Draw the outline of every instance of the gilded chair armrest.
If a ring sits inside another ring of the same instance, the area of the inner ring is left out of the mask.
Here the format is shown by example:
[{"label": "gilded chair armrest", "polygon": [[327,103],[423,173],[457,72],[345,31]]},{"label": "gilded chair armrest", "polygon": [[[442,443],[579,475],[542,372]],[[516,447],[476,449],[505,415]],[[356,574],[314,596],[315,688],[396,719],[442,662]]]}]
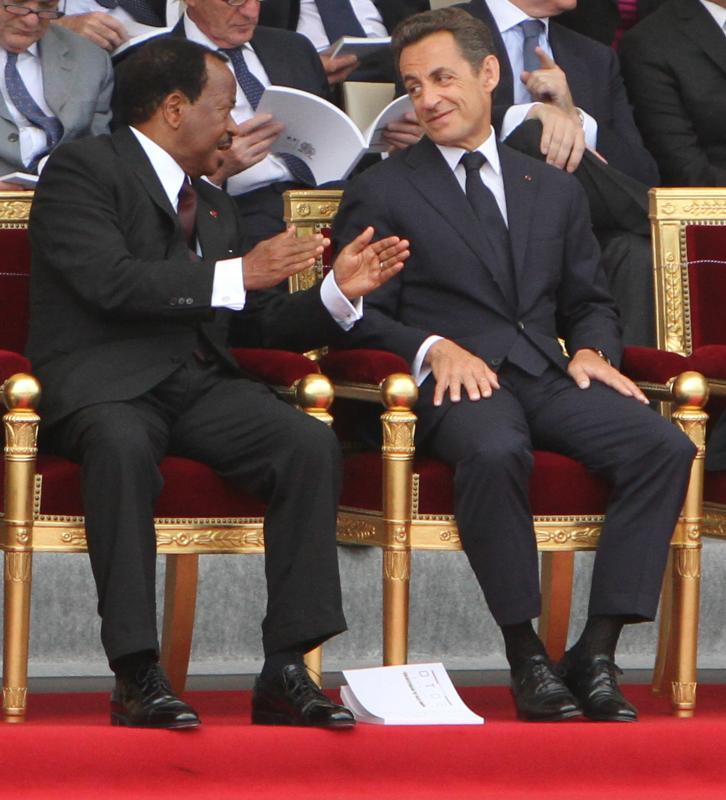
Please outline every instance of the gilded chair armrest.
[{"label": "gilded chair armrest", "polygon": [[230,352],[242,370],[270,384],[281,387],[293,387],[295,383],[311,373],[319,373],[320,369],[317,363],[301,354],[288,351],[260,348],[232,348]]},{"label": "gilded chair armrest", "polygon": [[13,351],[4,350],[0,350],[0,385],[6,380],[16,373],[28,373],[32,370],[29,360],[22,355]]}]

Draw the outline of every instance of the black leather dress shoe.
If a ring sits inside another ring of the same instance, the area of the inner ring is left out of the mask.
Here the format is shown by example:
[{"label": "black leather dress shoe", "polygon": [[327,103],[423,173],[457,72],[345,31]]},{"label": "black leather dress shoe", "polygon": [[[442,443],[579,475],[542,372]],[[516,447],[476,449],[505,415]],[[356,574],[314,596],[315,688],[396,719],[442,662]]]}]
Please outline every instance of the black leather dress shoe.
[{"label": "black leather dress shoe", "polygon": [[526,659],[520,667],[512,673],[511,686],[519,718],[528,721],[558,721],[578,717],[582,713],[578,703],[557,673],[549,658],[544,655],[535,655]]},{"label": "black leather dress shoe", "polygon": [[617,675],[623,673],[608,655],[603,654],[585,659],[578,659],[567,653],[560,663],[560,670],[563,675],[563,680],[580,702],[585,716],[592,720],[632,722],[637,720],[637,710],[622,695],[617,682]]},{"label": "black leather dress shoe", "polygon": [[297,664],[288,664],[272,679],[256,678],[252,700],[252,720],[253,724],[278,725],[313,726],[339,729],[352,728],[355,724],[355,719],[351,711],[344,706],[332,702],[316,685],[309,676],[304,666]]},{"label": "black leather dress shoe", "polygon": [[154,662],[140,668],[133,679],[117,677],[115,686],[111,699],[111,725],[134,727],[175,729],[196,728],[202,723],[194,709],[174,694],[164,671],[158,663]]}]

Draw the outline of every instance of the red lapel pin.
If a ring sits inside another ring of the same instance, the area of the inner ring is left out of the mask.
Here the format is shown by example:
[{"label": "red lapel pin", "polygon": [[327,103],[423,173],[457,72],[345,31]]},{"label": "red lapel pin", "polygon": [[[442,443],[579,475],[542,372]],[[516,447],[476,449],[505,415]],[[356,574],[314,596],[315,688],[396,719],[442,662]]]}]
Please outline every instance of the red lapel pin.
[{"label": "red lapel pin", "polygon": [[216,219],[219,215],[219,213],[217,210],[213,209],[209,211],[210,216],[211,216]]},{"label": "red lapel pin", "polygon": [[532,176],[528,174],[526,174],[522,177],[524,177],[524,180],[531,182],[532,180]]}]

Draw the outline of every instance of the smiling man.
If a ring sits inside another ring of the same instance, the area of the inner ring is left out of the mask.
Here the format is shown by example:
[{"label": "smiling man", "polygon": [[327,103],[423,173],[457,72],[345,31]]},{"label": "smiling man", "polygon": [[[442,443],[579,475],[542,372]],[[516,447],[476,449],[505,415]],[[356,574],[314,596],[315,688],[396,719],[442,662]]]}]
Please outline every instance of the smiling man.
[{"label": "smiling man", "polygon": [[[16,171],[35,173],[47,155],[57,144],[91,134],[99,134],[107,131],[110,118],[110,103],[113,81],[111,65],[107,56],[90,43],[69,32],[49,25],[52,20],[63,16],[59,0],[17,0],[12,3],[0,3],[0,174]],[[0,183],[0,190],[18,188]]]},{"label": "smiling man", "polygon": [[[370,221],[380,233],[397,230],[411,242],[411,257],[404,270],[366,300],[365,316],[356,326],[349,344],[392,350],[407,359],[420,386],[417,433],[421,447],[455,468],[455,512],[462,543],[491,611],[503,634],[518,714],[525,720],[562,720],[582,714],[597,720],[633,721],[638,714],[618,689],[614,653],[622,625],[655,617],[668,549],[695,451],[687,437],[650,409],[638,388],[617,370],[622,351],[618,316],[608,291],[581,186],[570,174],[498,144],[491,123],[492,95],[500,75],[488,27],[462,10],[448,8],[413,16],[398,28],[393,43],[401,77],[427,136],[417,145],[366,171],[349,185],[334,226],[337,245],[353,241]],[[576,459],[611,482],[612,492],[593,572],[588,618],[582,635],[561,664],[565,682],[551,664],[530,622],[540,613],[537,549],[527,493],[534,447],[560,452]],[[564,337],[570,357],[564,355],[557,338]]]},{"label": "smiling man", "polygon": [[[117,85],[120,127],[110,136],[90,138],[56,149],[40,179],[29,222],[32,247],[31,312],[28,354],[43,387],[41,436],[45,447],[81,464],[87,544],[97,588],[102,641],[116,681],[111,710],[112,723],[136,727],[186,728],[199,725],[197,713],[173,693],[158,662],[155,597],[156,542],[152,511],[162,485],[159,462],[168,453],[204,461],[227,479],[264,498],[268,611],[262,627],[265,662],[253,696],[253,722],[341,728],[354,724],[350,711],[329,701],[308,678],[302,659],[305,652],[346,628],[341,605],[335,538],[336,510],[340,478],[337,440],[327,427],[285,404],[265,385],[242,375],[226,348],[233,316],[255,316],[260,338],[236,343],[306,350],[318,346],[350,326],[359,314],[353,302],[395,273],[407,255],[406,243],[392,238],[372,244],[370,228],[339,256],[321,287],[294,295],[259,293],[312,264],[327,243],[322,236],[297,239],[293,231],[283,233],[241,255],[242,225],[227,195],[200,178],[217,170],[237,131],[230,114],[235,102],[234,81],[223,55],[184,40],[164,38],[146,45],[124,62]],[[253,312],[246,307],[250,291],[258,295]]]}]

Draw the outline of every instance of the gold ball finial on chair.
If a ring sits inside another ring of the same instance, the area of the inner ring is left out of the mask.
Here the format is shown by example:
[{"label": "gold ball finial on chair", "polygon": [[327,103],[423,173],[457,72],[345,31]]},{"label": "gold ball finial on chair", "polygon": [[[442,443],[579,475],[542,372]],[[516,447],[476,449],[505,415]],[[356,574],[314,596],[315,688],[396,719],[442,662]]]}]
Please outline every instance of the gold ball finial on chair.
[{"label": "gold ball finial on chair", "polygon": [[2,385],[2,397],[8,410],[36,410],[41,397],[41,388],[39,383],[36,378],[31,375],[23,373],[17,373],[8,378]]},{"label": "gold ball finial on chair", "polygon": [[316,410],[327,411],[332,404],[334,397],[334,390],[331,382],[326,375],[311,373],[298,381],[296,388],[297,402],[304,410],[309,411]]},{"label": "gold ball finial on chair", "polygon": [[709,398],[709,387],[706,379],[701,373],[694,371],[685,371],[677,376],[669,382],[670,388],[676,403],[681,406],[689,406],[699,408],[704,408]]},{"label": "gold ball finial on chair", "polygon": [[394,373],[385,378],[381,385],[381,389],[382,397],[387,408],[392,411],[408,411],[412,409],[418,398],[418,388],[412,376],[405,373]]}]

